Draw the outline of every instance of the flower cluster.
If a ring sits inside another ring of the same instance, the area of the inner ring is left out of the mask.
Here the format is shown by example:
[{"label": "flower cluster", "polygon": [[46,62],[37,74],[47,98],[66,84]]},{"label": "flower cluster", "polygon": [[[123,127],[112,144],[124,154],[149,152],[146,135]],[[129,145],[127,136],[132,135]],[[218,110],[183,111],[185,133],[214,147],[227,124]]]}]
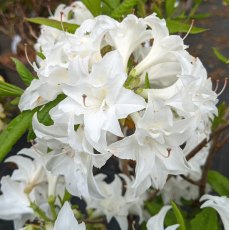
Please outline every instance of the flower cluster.
[{"label": "flower cluster", "polygon": [[[0,218],[14,219],[16,228],[22,227],[26,221],[36,219],[35,213],[43,213],[49,220],[56,216],[52,206],[62,208],[52,229],[70,229],[62,224],[73,223],[74,229],[86,229],[84,224],[78,224],[70,210],[69,204],[64,202],[65,187],[70,194],[84,199],[90,209],[95,210],[94,216],[106,215],[108,223],[114,216],[122,229],[128,229],[127,214],[134,214],[143,219],[142,207],[145,195],[150,187],[161,190],[165,204],[172,199],[179,201],[181,197],[194,198],[199,191],[192,189],[186,194],[186,182],[176,175],[188,175],[193,179],[200,179],[201,169],[207,155],[208,146],[188,162],[185,156],[204,138],[210,134],[211,121],[216,113],[217,94],[212,90],[212,84],[201,61],[187,53],[183,38],[177,35],[170,35],[164,19],[160,19],[154,14],[142,19],[130,14],[120,22],[104,15],[94,17],[81,2],[75,2],[69,7],[59,5],[52,19],[78,24],[79,28],[73,34],[45,26],[42,27],[35,49],[43,54],[44,58],[38,57],[33,66],[37,76],[21,97],[19,107],[21,111],[31,110],[39,106],[41,110],[48,102],[61,98],[60,102],[48,112],[54,124],[48,126],[41,123],[36,112],[33,118],[32,125],[37,138],[35,146],[23,150],[16,156],[8,158],[7,161],[16,163],[18,167],[11,177],[2,178],[2,191],[0,209]],[[126,174],[122,173],[115,175],[112,183],[106,183],[104,173],[94,174],[92,169],[103,167],[111,156],[120,161],[120,168],[124,162],[129,160],[134,162],[133,166],[128,165]],[[147,224],[147,229],[163,229],[163,220],[170,206],[165,206],[158,215],[151,218]],[[182,192],[172,193],[173,186],[180,187]],[[64,212],[68,213],[68,219],[61,220]],[[169,229],[177,229],[177,224]],[[13,192],[9,198],[9,189]],[[169,179],[169,175],[176,176]],[[10,207],[7,211],[3,207]]]}]

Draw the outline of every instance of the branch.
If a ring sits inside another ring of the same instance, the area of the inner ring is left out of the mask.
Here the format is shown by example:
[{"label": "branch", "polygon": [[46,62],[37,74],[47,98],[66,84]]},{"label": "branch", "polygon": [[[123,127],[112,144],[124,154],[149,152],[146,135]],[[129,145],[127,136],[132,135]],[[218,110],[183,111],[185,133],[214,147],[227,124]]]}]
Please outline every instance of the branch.
[{"label": "branch", "polygon": [[205,195],[205,189],[207,182],[208,176],[208,172],[212,165],[213,159],[215,155],[215,153],[219,151],[228,141],[229,137],[227,134],[227,136],[223,138],[223,136],[222,135],[215,137],[215,138],[213,142],[208,156],[205,164],[202,171],[202,176],[199,182],[200,183],[199,190],[200,198],[204,193]]},{"label": "branch", "polygon": [[153,191],[149,196],[147,200],[148,201],[150,201],[154,199],[157,195],[160,190],[158,189],[157,189]]},{"label": "branch", "polygon": [[86,223],[87,224],[106,224],[106,219],[105,218],[101,218],[99,219],[91,219],[93,220],[89,219],[83,219],[82,221]]},{"label": "branch", "polygon": [[186,157],[186,159],[187,161],[194,157],[200,150],[204,147],[212,140],[216,137],[218,136],[229,127],[229,124],[225,124],[227,125],[224,125],[212,133],[210,135],[208,139],[206,138],[201,141]]},{"label": "branch", "polygon": [[187,181],[194,185],[200,186],[200,181],[195,181],[192,179],[184,175],[180,175],[181,177],[182,178]]},{"label": "branch", "polygon": [[208,155],[207,159],[202,171],[202,175],[200,181],[199,191],[200,197],[205,193],[205,189],[206,185],[207,177],[209,169],[211,166],[212,160],[214,156],[215,151],[216,153],[216,149],[217,137],[212,144],[211,148]]}]

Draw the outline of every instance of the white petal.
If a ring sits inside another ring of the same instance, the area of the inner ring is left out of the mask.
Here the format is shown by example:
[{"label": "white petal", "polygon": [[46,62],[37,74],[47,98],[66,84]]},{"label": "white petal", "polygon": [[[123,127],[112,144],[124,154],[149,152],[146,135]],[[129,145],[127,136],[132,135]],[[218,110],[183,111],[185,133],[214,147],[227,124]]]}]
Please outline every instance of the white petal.
[{"label": "white petal", "polygon": [[165,37],[169,36],[169,32],[167,27],[166,22],[164,19],[161,19],[156,16],[156,13],[152,13],[154,14],[147,16],[149,17],[144,18],[144,20],[151,28],[151,30],[154,40],[160,40],[164,38]]},{"label": "white petal", "polygon": [[103,125],[106,119],[104,112],[100,110],[94,112],[85,114],[84,119],[85,129],[86,135],[88,135],[94,142],[98,142],[98,139],[99,141],[101,135],[101,131],[103,127]]},{"label": "white petal", "polygon": [[200,201],[205,201],[201,206],[201,208],[210,207],[214,208],[219,214],[224,225],[224,229],[227,230],[229,229],[229,198],[222,196],[223,197],[214,196],[206,194],[200,198]]},{"label": "white petal", "polygon": [[173,35],[165,37],[159,41],[154,41],[154,42],[150,51],[146,57],[135,67],[136,73],[136,74],[140,74],[144,72],[144,71],[152,66],[163,62],[167,62],[176,60],[176,59],[175,55],[170,51],[183,51],[184,49],[183,39],[176,35]]},{"label": "white petal", "polygon": [[117,136],[123,137],[123,134],[120,127],[119,120],[118,122],[119,116],[118,118],[114,107],[113,107],[111,108],[110,108],[106,115],[107,119],[105,120],[105,124],[103,126],[103,130],[109,131],[110,132]]},{"label": "white petal", "polygon": [[89,57],[83,58],[77,57],[76,59],[71,62],[70,62],[68,70],[68,78],[70,83],[74,84],[78,84],[80,80],[81,81],[83,80],[85,81],[87,80],[89,76],[89,72],[88,67]]},{"label": "white petal", "polygon": [[0,218],[8,220],[16,219],[21,217],[22,215],[27,214],[31,214],[34,212],[33,211],[30,207],[30,203],[24,192],[24,185],[25,184],[14,181],[10,178],[7,176],[8,177],[3,177],[1,181],[1,189],[3,194],[0,197]]},{"label": "white petal", "polygon": [[137,111],[139,111],[145,108],[146,104],[144,99],[140,96],[129,90],[123,88],[120,93],[119,97],[117,99],[115,106],[117,117],[119,119],[126,118],[128,115]]},{"label": "white petal", "polygon": [[132,15],[128,15],[119,25],[118,27],[108,33],[110,33],[109,41],[111,44],[113,46],[118,50],[121,55],[123,60],[123,64],[124,68],[126,68],[128,61],[128,60],[130,56],[139,45],[143,42],[151,38],[151,32],[145,29],[147,28],[146,23],[142,20],[144,19],[138,19],[136,16]]},{"label": "white petal", "polygon": [[47,141],[50,141],[51,146],[53,142],[55,144],[59,143],[60,146],[60,143],[66,143],[68,142],[67,137],[67,125],[63,124],[55,124],[50,126],[46,126],[39,122],[37,118],[37,114],[35,114],[32,121],[33,129],[37,137],[43,139]]},{"label": "white petal", "polygon": [[134,135],[126,137],[120,141],[118,141],[113,144],[112,144],[108,147],[108,151],[115,155],[116,156],[122,159],[128,159],[135,160],[136,158],[135,151],[138,151],[138,147],[140,147],[135,143],[137,143]]},{"label": "white petal", "polygon": [[42,105],[48,102],[48,100],[46,100],[43,98],[41,98],[37,90],[39,89],[39,88],[43,83],[42,81],[35,79],[31,82],[31,84],[24,92],[21,97],[18,105],[20,110],[22,111],[26,110],[30,110],[40,105]]},{"label": "white petal", "polygon": [[65,203],[59,213],[56,221],[55,222],[53,230],[85,230],[86,228],[84,223],[78,224],[78,221],[76,220],[72,210],[68,202],[65,202]]},{"label": "white petal", "polygon": [[[162,208],[158,214],[150,218],[147,223],[147,229],[150,230],[156,229],[157,230],[164,230],[164,220],[167,213],[170,208],[171,210],[171,206],[167,205]],[[179,225],[174,225],[172,226],[171,226],[166,229],[171,230],[177,229],[178,226],[179,228]]]},{"label": "white petal", "polygon": [[138,187],[142,182],[147,177],[151,174],[153,167],[154,169],[155,161],[155,154],[152,148],[151,148],[152,146],[147,145],[145,146],[139,146],[139,150],[136,155],[136,169],[135,167],[136,176],[134,184],[131,186],[134,188]]},{"label": "white petal", "polygon": [[[103,59],[92,67],[92,71],[90,77],[90,79],[93,85],[98,87],[103,85],[106,84],[110,84],[111,81],[117,85],[118,89],[120,89],[123,85],[126,79],[126,74],[122,65],[122,60],[120,54],[116,51],[111,51],[103,57]],[[114,96],[116,99],[116,97],[117,92]]]}]

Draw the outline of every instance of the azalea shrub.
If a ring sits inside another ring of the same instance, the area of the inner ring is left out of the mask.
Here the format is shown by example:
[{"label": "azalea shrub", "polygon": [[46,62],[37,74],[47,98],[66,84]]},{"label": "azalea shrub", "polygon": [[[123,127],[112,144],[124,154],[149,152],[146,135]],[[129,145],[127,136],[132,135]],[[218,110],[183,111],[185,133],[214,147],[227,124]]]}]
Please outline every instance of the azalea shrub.
[{"label": "azalea shrub", "polygon": [[[27,86],[25,90],[5,82],[0,81],[0,95],[4,97],[13,97],[21,112],[17,117],[12,120],[0,135],[0,158],[17,166],[12,175],[1,178],[0,219],[13,220],[15,229],[49,229],[60,230],[107,229],[111,221],[117,222],[116,229],[138,229],[159,230],[163,229],[196,230],[206,229],[211,230],[228,229],[228,179],[216,171],[209,170],[214,155],[227,142],[226,133],[228,123],[225,118],[227,109],[225,104],[218,105],[218,97],[223,91],[228,82],[225,78],[222,90],[218,85],[214,86],[200,59],[189,54],[186,38],[190,33],[195,34],[206,30],[180,19],[190,19],[195,17],[195,10],[202,1],[196,1],[193,13],[186,16],[185,12],[177,12],[179,1],[168,0],[162,3],[156,1],[148,13],[148,1],[126,0],[85,0],[74,2],[70,5],[60,4],[49,18],[41,17],[26,18],[27,22],[41,25],[40,34],[35,43],[36,61],[32,63],[28,57],[33,73],[18,59],[13,59],[20,77]],[[16,142],[28,130],[27,138],[32,144],[30,148],[24,148],[13,156],[6,156]]]}]

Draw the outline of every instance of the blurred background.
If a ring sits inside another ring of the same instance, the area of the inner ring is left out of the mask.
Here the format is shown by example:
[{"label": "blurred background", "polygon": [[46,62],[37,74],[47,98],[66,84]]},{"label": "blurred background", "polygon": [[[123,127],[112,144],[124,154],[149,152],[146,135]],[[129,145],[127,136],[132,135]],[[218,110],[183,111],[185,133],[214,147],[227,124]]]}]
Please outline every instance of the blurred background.
[{"label": "blurred background", "polygon": [[[27,49],[29,58],[32,62],[35,58],[35,54],[33,49],[33,45],[39,35],[39,26],[31,24],[25,21],[25,17],[32,17],[41,16],[46,17],[50,15],[49,11],[54,12],[57,5],[63,3],[67,5],[74,1],[45,0],[41,1],[31,0],[0,0],[0,75],[5,81],[19,86],[25,89],[25,86],[16,72],[14,64],[10,57],[16,57],[27,65],[28,64],[25,55],[25,42],[28,47]],[[190,45],[188,51],[194,56],[200,58],[207,70],[210,77],[211,77],[215,86],[218,80],[220,83],[220,88],[223,86],[225,77],[229,77],[229,73],[228,64],[223,63],[218,56],[221,54],[228,58],[229,50],[229,10],[228,1],[224,0],[208,0],[204,1],[190,0],[180,1],[180,6],[189,15],[193,11],[195,22],[193,25],[209,29],[202,33],[188,36],[185,40],[185,44]],[[212,168],[219,171],[227,177],[229,172],[229,147],[227,143],[215,156],[213,163]],[[10,103],[11,98],[0,98],[0,105],[3,105],[5,112],[3,112],[3,108],[0,106],[0,131],[4,124],[19,113],[18,109]],[[14,155],[21,149],[30,145],[26,140],[26,134],[14,147],[9,155]],[[12,164],[0,163],[0,178],[12,172],[15,166]],[[219,96],[220,102],[225,101],[228,106],[229,102],[228,95],[229,87],[227,86],[223,93]],[[11,222],[4,221],[0,221],[0,229],[4,230],[13,229]],[[144,1],[151,6],[155,2],[159,5],[164,4],[164,0],[149,1]],[[116,225],[112,227],[108,229],[116,229]],[[198,1],[198,7],[194,8]],[[148,12],[152,11],[150,8]]]}]

